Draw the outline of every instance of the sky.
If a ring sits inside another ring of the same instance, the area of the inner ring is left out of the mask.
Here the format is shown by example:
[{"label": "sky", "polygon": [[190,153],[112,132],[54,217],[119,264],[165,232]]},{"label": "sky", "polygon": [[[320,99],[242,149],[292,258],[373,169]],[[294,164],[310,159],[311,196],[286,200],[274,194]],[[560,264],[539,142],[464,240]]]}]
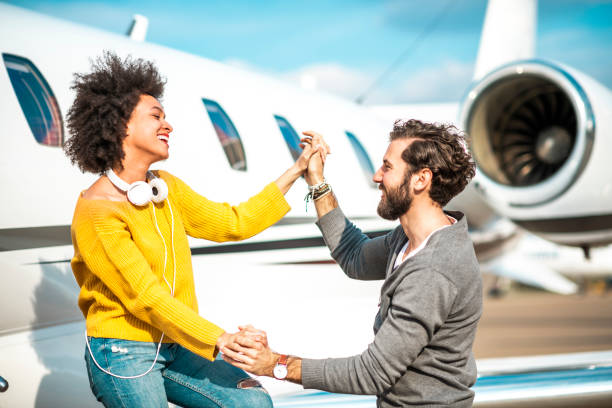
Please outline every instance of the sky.
[{"label": "sky", "polygon": [[[55,1],[20,0],[6,2],[56,17],[121,34],[126,32],[135,13],[149,18],[148,41],[259,72],[304,86],[313,87],[353,100],[362,95],[400,56],[404,56],[374,89],[365,94],[365,104],[379,104],[459,101],[470,84],[486,7],[486,0],[283,0],[264,1],[252,0],[209,0],[169,1],[149,0],[93,1],[59,0]],[[539,0],[536,56],[567,64],[587,74],[612,89],[612,0]]]}]

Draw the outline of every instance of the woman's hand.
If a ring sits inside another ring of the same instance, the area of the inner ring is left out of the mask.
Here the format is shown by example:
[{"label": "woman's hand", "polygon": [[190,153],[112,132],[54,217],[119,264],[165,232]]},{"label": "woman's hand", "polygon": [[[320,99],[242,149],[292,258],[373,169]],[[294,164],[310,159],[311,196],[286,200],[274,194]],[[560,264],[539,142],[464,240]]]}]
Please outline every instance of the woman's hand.
[{"label": "woman's hand", "polygon": [[330,148],[324,140],[321,134],[311,131],[306,131],[302,133],[306,136],[301,139],[300,145],[303,149],[303,151],[299,158],[296,160],[296,164],[301,171],[305,171],[309,166],[310,161],[318,154],[322,162],[325,162],[327,154],[331,153]]},{"label": "woman's hand", "polygon": [[217,348],[220,352],[226,344],[230,344],[234,341],[234,337],[238,334],[236,333],[233,334],[225,332],[217,338],[216,345]]},{"label": "woman's hand", "polygon": [[221,351],[225,347],[229,344],[235,343],[237,338],[240,336],[246,336],[259,343],[266,347],[268,346],[267,335],[265,331],[259,330],[250,325],[245,326],[239,326],[239,332],[235,333],[229,333],[225,332],[220,336],[218,338],[216,344],[217,349]]},{"label": "woman's hand", "polygon": [[268,346],[267,334],[265,331],[257,329],[250,324],[243,326],[238,326],[240,333],[244,334],[261,343],[266,347]]},{"label": "woman's hand", "polygon": [[303,138],[302,137],[300,146],[304,149],[294,164],[275,181],[281,192],[285,194],[299,177],[305,174],[311,160],[317,157],[323,161],[330,152],[329,146],[326,144],[321,135],[308,131],[303,134],[307,136]]},{"label": "woman's hand", "polygon": [[273,376],[273,370],[279,356],[272,352],[267,343],[266,337],[266,345],[242,331],[233,337],[233,342],[227,343],[221,350],[224,360],[229,363],[248,372],[258,375]]}]

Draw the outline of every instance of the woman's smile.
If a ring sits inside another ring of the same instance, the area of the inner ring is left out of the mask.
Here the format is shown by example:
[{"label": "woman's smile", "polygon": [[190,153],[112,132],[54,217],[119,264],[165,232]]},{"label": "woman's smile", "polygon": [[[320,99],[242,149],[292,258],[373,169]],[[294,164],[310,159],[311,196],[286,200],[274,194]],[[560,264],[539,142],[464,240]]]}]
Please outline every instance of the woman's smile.
[{"label": "woman's smile", "polygon": [[165,146],[169,146],[169,135],[167,134],[161,134],[156,137],[167,145]]}]

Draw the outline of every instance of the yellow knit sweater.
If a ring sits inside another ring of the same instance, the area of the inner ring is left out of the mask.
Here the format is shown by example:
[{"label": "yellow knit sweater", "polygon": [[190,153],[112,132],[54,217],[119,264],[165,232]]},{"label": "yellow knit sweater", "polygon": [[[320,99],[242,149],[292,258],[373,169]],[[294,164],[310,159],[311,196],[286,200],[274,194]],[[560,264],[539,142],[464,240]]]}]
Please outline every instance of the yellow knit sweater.
[{"label": "yellow knit sweater", "polygon": [[[137,207],[129,203],[106,200],[90,200],[79,196],[74,215],[71,232],[75,253],[71,266],[80,289],[78,304],[86,319],[87,332],[89,336],[152,342],[159,341],[162,330],[166,335],[163,342],[176,342],[204,357],[212,360],[216,354],[215,349],[216,340],[225,330],[199,316],[195,292],[190,249],[186,235],[218,242],[246,239],[269,227],[285,215],[290,208],[276,184],[271,182],[258,194],[238,206],[213,202],[196,193],[181,180],[164,171],[158,171],[158,176],[165,180],[169,188],[169,199],[160,204]],[[174,296],[164,278],[172,285],[173,277],[173,249],[176,261],[176,284]],[[169,203],[174,217],[174,248],[171,242],[171,215]],[[163,242],[156,228],[153,213],[154,206],[158,225],[163,238]],[[167,248],[167,264],[164,271],[164,241]]]}]

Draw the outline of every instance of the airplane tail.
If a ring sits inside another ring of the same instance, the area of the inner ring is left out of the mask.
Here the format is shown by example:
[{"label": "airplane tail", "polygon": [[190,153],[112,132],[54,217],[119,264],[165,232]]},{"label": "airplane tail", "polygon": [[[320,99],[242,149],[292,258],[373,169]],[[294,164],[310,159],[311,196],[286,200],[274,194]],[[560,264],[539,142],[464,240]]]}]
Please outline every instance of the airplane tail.
[{"label": "airplane tail", "polygon": [[126,34],[130,38],[135,41],[141,42],[145,41],[148,28],[148,18],[139,14],[135,14],[132,21],[131,25]]},{"label": "airplane tail", "polygon": [[489,0],[486,12],[473,79],[478,80],[495,68],[511,61],[529,59],[534,56],[535,46],[537,11],[537,0]]}]

